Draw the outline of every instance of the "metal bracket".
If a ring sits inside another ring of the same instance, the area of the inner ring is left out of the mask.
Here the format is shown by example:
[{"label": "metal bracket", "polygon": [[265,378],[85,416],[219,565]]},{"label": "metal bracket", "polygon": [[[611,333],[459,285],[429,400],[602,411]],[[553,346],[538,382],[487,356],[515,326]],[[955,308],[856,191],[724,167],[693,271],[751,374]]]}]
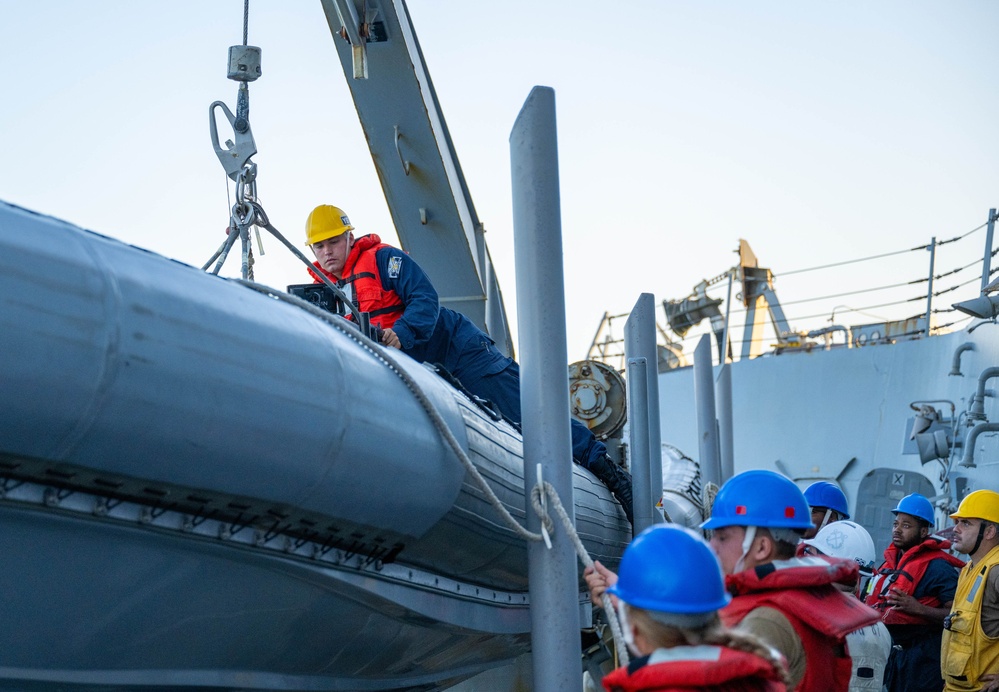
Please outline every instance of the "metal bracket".
[{"label": "metal bracket", "polygon": [[357,11],[352,0],[335,0],[334,5],[341,23],[341,34],[352,46],[352,56],[353,78],[358,79],[366,79],[368,75],[366,55],[366,46],[368,13],[366,6],[363,7],[364,21],[359,18]]},{"label": "metal bracket", "polygon": [[410,174],[411,162],[405,159],[401,153],[400,142],[402,138],[398,124],[394,128],[394,135],[395,147],[404,171],[407,176]]},{"label": "metal bracket", "polygon": [[[243,168],[248,165],[250,159],[257,151],[251,129],[248,122],[245,132],[236,131],[236,117],[223,101],[215,101],[209,107],[210,135],[215,152],[227,174],[235,182]],[[224,149],[219,143],[218,131],[215,113],[217,107],[221,108],[233,129],[235,141],[226,140]]]}]

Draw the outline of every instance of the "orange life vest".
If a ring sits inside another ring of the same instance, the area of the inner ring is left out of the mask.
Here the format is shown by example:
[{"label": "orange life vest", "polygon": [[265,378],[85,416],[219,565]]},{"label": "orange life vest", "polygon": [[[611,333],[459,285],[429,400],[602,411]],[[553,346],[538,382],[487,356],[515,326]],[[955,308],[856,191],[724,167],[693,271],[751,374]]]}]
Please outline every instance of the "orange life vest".
[{"label": "orange life vest", "polygon": [[[369,313],[372,324],[385,328],[391,328],[404,311],[405,306],[401,298],[392,290],[384,290],[376,259],[377,250],[393,246],[381,243],[379,235],[370,234],[356,239],[345,264],[342,278],[335,276],[321,267],[318,262],[313,263],[314,268],[335,282],[342,288],[349,285],[353,294],[353,301],[358,310]],[[322,281],[310,270],[317,284]]]},{"label": "orange life vest", "polygon": [[772,665],[764,659],[751,653],[714,645],[700,645],[658,650],[649,656],[647,662],[640,658],[627,668],[618,668],[603,678],[603,686],[610,692],[680,692],[692,690],[710,690],[718,692],[780,692],[786,689]]},{"label": "orange life vest", "polygon": [[[920,616],[900,612],[886,601],[890,589],[896,589],[912,596],[931,562],[936,559],[943,559],[958,568],[964,567],[964,561],[946,552],[951,545],[949,541],[931,536],[915,546],[903,552],[892,544],[884,552],[885,562],[876,570],[875,575],[868,587],[868,593],[865,600],[866,604],[880,612],[886,625],[894,625],[933,624],[928,620]],[[936,596],[929,595],[918,598],[919,602],[930,607],[937,608],[944,606]]]},{"label": "orange life vest", "polygon": [[878,621],[880,615],[855,598],[836,589],[835,583],[855,584],[859,574],[859,566],[855,561],[816,556],[773,562],[726,577],[726,587],[733,596],[732,602],[720,611],[723,623],[732,627],[758,607],[771,607],[785,616],[802,642],[806,658],[806,671],[796,690],[806,692],[847,692],[852,674],[852,663],[846,645],[846,634]]}]

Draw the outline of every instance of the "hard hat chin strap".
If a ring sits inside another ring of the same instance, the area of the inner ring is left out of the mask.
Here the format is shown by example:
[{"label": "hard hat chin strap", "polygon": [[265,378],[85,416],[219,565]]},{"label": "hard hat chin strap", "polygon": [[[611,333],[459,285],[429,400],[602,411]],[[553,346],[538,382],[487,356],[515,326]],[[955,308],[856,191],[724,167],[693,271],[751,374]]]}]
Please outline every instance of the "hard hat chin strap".
[{"label": "hard hat chin strap", "polygon": [[986,523],[984,520],[980,520],[980,522],[977,539],[969,555],[974,555],[979,549],[983,540],[984,535],[984,531],[986,527]]},{"label": "hard hat chin strap", "polygon": [[825,527],[829,522],[831,516],[832,510],[829,508],[827,508],[823,517],[821,524],[817,527],[817,531],[818,531]]},{"label": "hard hat chin strap", "polygon": [[754,526],[747,526],[745,530],[744,537],[742,544],[742,553],[734,568],[734,573],[739,573],[745,569],[745,560],[751,548],[756,536],[756,532],[757,528]]},{"label": "hard hat chin strap", "polygon": [[619,623],[621,628],[624,641],[629,651],[633,656],[637,657],[643,655],[635,648],[633,631],[627,613],[627,605],[622,599],[617,599],[616,605],[616,609]]}]

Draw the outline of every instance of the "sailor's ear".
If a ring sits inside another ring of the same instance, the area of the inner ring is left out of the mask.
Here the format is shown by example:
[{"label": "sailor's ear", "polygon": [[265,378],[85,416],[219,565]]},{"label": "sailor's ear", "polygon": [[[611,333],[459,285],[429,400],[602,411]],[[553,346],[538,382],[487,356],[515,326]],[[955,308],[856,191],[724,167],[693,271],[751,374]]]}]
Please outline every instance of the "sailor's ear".
[{"label": "sailor's ear", "polygon": [[758,532],[750,548],[749,554],[756,562],[764,562],[775,558],[776,552],[776,544],[769,532]]}]

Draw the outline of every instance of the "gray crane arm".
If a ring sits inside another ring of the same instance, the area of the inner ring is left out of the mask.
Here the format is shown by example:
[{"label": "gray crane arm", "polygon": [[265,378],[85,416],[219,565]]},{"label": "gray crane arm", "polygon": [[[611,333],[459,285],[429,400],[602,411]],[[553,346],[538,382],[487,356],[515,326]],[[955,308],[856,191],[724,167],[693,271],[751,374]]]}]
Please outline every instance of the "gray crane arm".
[{"label": "gray crane arm", "polygon": [[462,313],[487,332],[508,356],[514,353],[501,293],[479,222],[404,0],[321,0],[333,38],[402,248],[424,268],[437,289],[442,305]]}]

